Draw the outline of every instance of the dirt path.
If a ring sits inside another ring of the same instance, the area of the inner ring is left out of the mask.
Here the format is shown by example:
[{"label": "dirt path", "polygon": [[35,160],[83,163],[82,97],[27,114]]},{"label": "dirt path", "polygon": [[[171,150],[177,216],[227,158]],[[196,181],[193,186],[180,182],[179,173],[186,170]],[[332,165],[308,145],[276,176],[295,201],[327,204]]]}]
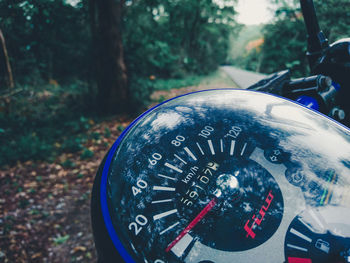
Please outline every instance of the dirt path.
[{"label": "dirt path", "polygon": [[255,72],[244,70],[241,69],[236,67],[230,66],[224,66],[220,68],[237,84],[237,86],[243,89],[247,89],[246,88],[267,77],[267,76],[268,75]]}]

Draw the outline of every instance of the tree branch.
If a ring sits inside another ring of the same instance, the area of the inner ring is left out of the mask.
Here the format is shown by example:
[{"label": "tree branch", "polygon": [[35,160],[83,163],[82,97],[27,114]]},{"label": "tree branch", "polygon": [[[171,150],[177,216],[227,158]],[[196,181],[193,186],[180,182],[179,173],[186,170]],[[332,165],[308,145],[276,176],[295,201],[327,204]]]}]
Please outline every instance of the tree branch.
[{"label": "tree branch", "polygon": [[3,35],[1,28],[0,31],[0,39],[4,56],[6,65],[7,72],[8,78],[8,85],[10,89],[13,89],[14,87],[14,82],[11,68],[10,64],[7,50],[4,36]]}]

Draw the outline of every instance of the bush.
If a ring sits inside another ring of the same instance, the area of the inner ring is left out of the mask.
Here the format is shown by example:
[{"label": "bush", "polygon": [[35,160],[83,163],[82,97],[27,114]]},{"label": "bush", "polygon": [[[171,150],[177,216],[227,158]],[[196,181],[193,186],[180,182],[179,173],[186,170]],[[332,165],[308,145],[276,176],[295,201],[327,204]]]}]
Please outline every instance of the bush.
[{"label": "bush", "polygon": [[140,110],[150,103],[150,96],[154,89],[154,84],[152,80],[144,78],[132,78],[130,81],[131,85],[130,86],[131,101],[130,106],[130,112],[135,111],[135,109]]},{"label": "bush", "polygon": [[84,149],[81,154],[80,158],[84,160],[84,159],[88,159],[92,157],[94,154],[94,152],[88,149]]},{"label": "bush", "polygon": [[60,152],[76,152],[82,150],[82,144],[87,140],[83,135],[79,135],[91,127],[90,119],[82,116],[83,111],[86,115],[86,104],[87,84],[76,82],[68,86],[51,85],[47,85],[34,88],[24,87],[18,87],[24,91],[12,98],[12,111],[6,115],[5,112],[0,112],[0,165],[13,164],[18,161],[35,160],[53,160]]},{"label": "bush", "polygon": [[16,161],[25,161],[31,159],[31,160],[46,159],[50,156],[52,156],[53,149],[53,145],[46,142],[37,137],[35,134],[29,134],[25,135],[21,135],[16,138],[18,140],[12,140],[5,144],[2,144],[2,147],[0,149],[0,165],[12,163]]}]

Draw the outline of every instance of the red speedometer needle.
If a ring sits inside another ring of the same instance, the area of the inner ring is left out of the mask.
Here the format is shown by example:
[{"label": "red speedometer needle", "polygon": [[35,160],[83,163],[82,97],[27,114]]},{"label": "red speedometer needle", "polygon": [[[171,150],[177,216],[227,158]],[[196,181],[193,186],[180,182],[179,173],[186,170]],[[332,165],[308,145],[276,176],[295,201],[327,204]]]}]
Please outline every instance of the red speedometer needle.
[{"label": "red speedometer needle", "polygon": [[197,223],[214,207],[217,203],[217,197],[214,197],[203,209],[190,223],[168,246],[165,251],[168,252],[187,234],[192,228],[194,228]]}]

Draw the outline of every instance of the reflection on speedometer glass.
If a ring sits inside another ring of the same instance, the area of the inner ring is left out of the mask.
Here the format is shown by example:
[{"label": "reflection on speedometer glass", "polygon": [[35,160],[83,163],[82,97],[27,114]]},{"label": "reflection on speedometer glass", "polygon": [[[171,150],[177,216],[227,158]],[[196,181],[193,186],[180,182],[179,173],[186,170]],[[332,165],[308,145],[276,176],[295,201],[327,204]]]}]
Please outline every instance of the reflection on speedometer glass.
[{"label": "reflection on speedometer glass", "polygon": [[268,95],[249,91],[227,90],[215,90],[196,93],[173,99],[147,112],[130,125],[110,150],[97,175],[93,197],[93,213],[100,213],[102,220],[93,219],[94,230],[103,228],[106,234],[95,235],[99,254],[106,258],[113,257],[114,253],[120,255],[125,262],[213,262],[217,263],[232,262],[289,262],[293,263],[328,262],[350,262],[350,158],[350,135],[347,129],[321,115],[288,101]]}]

